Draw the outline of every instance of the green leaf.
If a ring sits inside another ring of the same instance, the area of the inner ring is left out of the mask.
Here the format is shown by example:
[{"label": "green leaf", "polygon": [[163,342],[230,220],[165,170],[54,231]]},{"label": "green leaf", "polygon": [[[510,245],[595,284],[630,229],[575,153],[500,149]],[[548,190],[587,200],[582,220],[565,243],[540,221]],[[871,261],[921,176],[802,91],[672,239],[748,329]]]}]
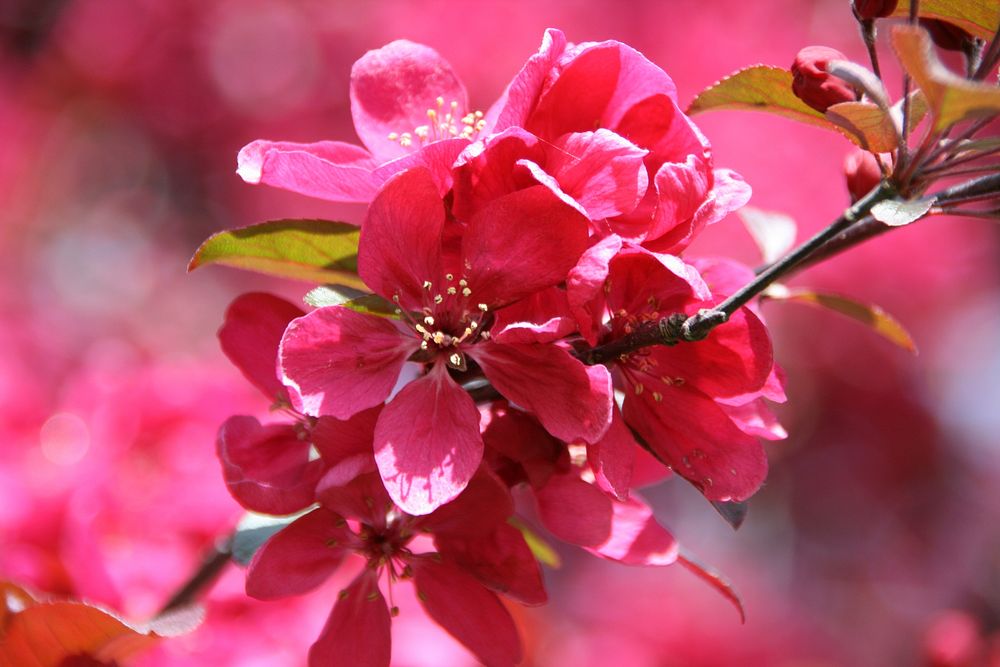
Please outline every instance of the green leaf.
[{"label": "green leaf", "polygon": [[873,206],[870,212],[875,219],[887,225],[895,227],[902,226],[912,223],[926,215],[936,200],[932,196],[931,198],[912,200],[886,200],[879,202]]},{"label": "green leaf", "polygon": [[792,93],[792,75],[790,71],[777,67],[762,65],[756,65],[736,72],[726,77],[699,93],[687,110],[688,115],[709,111],[731,109],[764,111],[809,124],[830,129],[835,127],[820,113],[807,105]]},{"label": "green leaf", "polygon": [[[990,40],[1000,23],[1000,4],[995,0],[920,0],[918,14],[922,17],[944,20],[965,30],[974,36]],[[900,0],[892,17],[908,17],[911,4],[910,0]]]},{"label": "green leaf", "polygon": [[864,102],[844,102],[832,105],[827,109],[826,118],[846,131],[848,137],[864,150],[879,153],[890,152],[898,146],[899,136],[891,114],[875,104]]},{"label": "green leaf", "polygon": [[821,293],[806,289],[791,289],[775,283],[763,294],[769,299],[797,302],[826,308],[850,317],[868,326],[881,336],[912,353],[917,354],[917,348],[911,336],[899,322],[877,305],[864,304],[843,296],[825,293]]},{"label": "green leaf", "polygon": [[797,227],[794,219],[783,213],[763,210],[747,205],[737,211],[748,232],[758,247],[764,262],[769,264],[779,259],[791,249],[795,242]]},{"label": "green leaf", "polygon": [[521,532],[527,545],[534,556],[541,563],[553,568],[557,568],[561,567],[561,560],[558,554],[550,544],[520,520],[516,517],[510,517],[507,522]]},{"label": "green leaf", "polygon": [[893,47],[904,68],[916,83],[925,96],[934,121],[933,125],[935,130],[941,131],[960,121],[975,117],[991,117],[1000,114],[1000,87],[969,81],[951,72],[938,58],[929,34],[920,27],[906,25],[894,27],[891,37]]},{"label": "green leaf", "polygon": [[307,304],[317,308],[329,306],[344,306],[357,312],[395,319],[399,319],[398,308],[395,304],[377,295],[372,294],[343,285],[323,285],[312,290],[304,296],[304,300]]},{"label": "green leaf", "polygon": [[322,220],[277,220],[214,234],[199,247],[188,266],[189,271],[208,264],[220,264],[286,278],[316,283],[341,283],[356,287],[365,286],[357,275],[357,253],[360,231],[358,227],[347,223]]},{"label": "green leaf", "polygon": [[255,554],[268,539],[306,512],[301,512],[295,515],[283,517],[277,517],[248,512],[240,521],[233,535],[231,546],[232,560],[242,566],[247,566]]}]

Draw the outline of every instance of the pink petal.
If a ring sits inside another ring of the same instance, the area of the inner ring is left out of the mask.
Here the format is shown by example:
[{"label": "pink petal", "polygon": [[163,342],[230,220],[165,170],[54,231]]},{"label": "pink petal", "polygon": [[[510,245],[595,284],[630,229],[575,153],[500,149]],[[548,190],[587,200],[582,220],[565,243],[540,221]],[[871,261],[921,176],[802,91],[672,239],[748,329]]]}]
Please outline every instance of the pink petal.
[{"label": "pink petal", "polygon": [[564,338],[577,329],[576,324],[571,316],[565,290],[553,287],[538,292],[496,312],[493,327],[491,331],[493,340],[502,343],[540,343],[553,342]]},{"label": "pink petal", "polygon": [[644,195],[648,184],[648,176],[643,161],[648,152],[611,131],[602,128],[592,132],[571,133],[559,138],[550,146],[545,166],[547,172],[554,176],[563,191],[580,203],[592,221],[632,212]]},{"label": "pink petal", "polygon": [[366,568],[340,595],[318,639],[311,647],[309,653],[309,667],[389,667],[391,655],[391,617],[384,598],[378,588],[377,570]]},{"label": "pink petal", "polygon": [[535,491],[540,519],[548,530],[559,539],[579,546],[596,548],[608,541],[612,534],[613,500],[595,486],[587,483],[572,473],[553,475],[544,487]]},{"label": "pink petal", "polygon": [[405,40],[397,40],[379,49],[369,51],[353,65],[351,76],[351,111],[356,129],[362,141],[379,161],[385,161],[407,153],[409,149],[388,138],[391,133],[413,133],[415,128],[429,124],[428,109],[438,110],[436,98],[444,99],[442,114],[449,112],[451,101],[457,102],[459,118],[469,111],[466,90],[448,63],[432,48]]},{"label": "pink petal", "polygon": [[627,565],[662,566],[673,564],[678,558],[678,545],[673,536],[656,521],[652,511],[645,502],[634,495],[627,500],[612,502],[611,534],[604,543],[588,549],[592,554]]},{"label": "pink petal", "polygon": [[387,493],[378,474],[374,472],[361,475],[341,485],[326,477],[319,484],[316,495],[323,507],[343,517],[359,520],[371,526],[378,527],[385,527],[387,514],[392,508],[392,502]]},{"label": "pink petal", "polygon": [[581,334],[592,346],[597,344],[597,335],[600,330],[604,313],[604,284],[608,274],[610,262],[622,247],[622,240],[614,234],[602,239],[584,252],[577,264],[569,273],[566,281],[569,306],[577,322]]},{"label": "pink petal", "polygon": [[[648,235],[647,247],[658,252],[678,253],[685,249],[706,226],[718,222],[732,211],[741,207],[749,200],[751,193],[750,186],[733,172],[728,172],[731,176],[722,190],[712,189],[690,219],[670,228],[664,235],[658,237],[659,231]],[[668,218],[662,218],[661,223]],[[662,226],[656,229],[662,230]],[[717,169],[716,174],[721,172]]]},{"label": "pink petal", "polygon": [[787,396],[785,392],[786,376],[785,372],[779,364],[775,363],[761,393],[763,397],[773,402],[782,403],[787,400]]},{"label": "pink petal", "polygon": [[[683,115],[675,100],[666,95],[659,94],[647,97],[631,106],[613,127],[614,131],[638,146],[648,149],[659,147],[661,152],[656,161],[656,165],[670,159],[670,155],[663,155],[664,149],[671,151],[684,150],[691,147],[690,143],[682,141],[678,143],[676,133],[681,129],[677,124],[683,122]],[[674,140],[664,142],[665,138]]]},{"label": "pink petal", "polygon": [[[511,407],[504,401],[495,401],[484,414],[481,425],[485,445],[491,461],[498,460],[497,468],[503,468],[507,475],[503,478],[511,484],[527,480],[535,489],[543,486],[554,471],[557,463],[567,453],[564,444],[552,437],[534,418],[522,411]],[[518,464],[520,471],[512,468],[511,463]]]},{"label": "pink petal", "polygon": [[498,307],[563,281],[586,247],[588,234],[587,220],[541,185],[514,192],[487,203],[474,215],[463,238],[462,251],[466,266],[470,267],[467,275],[473,303],[484,303],[492,307]]},{"label": "pink petal", "polygon": [[614,93],[621,66],[617,48],[607,45],[594,45],[578,51],[558,73],[558,77],[541,96],[533,112],[525,123],[526,129],[540,137],[551,140],[569,132],[588,131],[602,126],[601,120]]},{"label": "pink petal", "polygon": [[283,299],[264,293],[248,293],[236,298],[226,311],[224,323],[218,333],[221,346],[225,354],[241,371],[245,377],[274,402],[286,396],[286,390],[279,380],[277,368],[278,347],[287,325],[294,319],[304,314],[301,309]]},{"label": "pink petal", "polygon": [[456,499],[443,505],[422,519],[420,523],[421,529],[435,534],[476,535],[491,532],[500,524],[504,523],[514,512],[513,501],[509,490],[497,476],[483,466],[472,479],[466,488]]},{"label": "pink petal", "polygon": [[[646,375],[642,395],[626,397],[623,409],[624,417],[658,455],[669,463],[674,471],[690,481],[710,500],[744,500],[752,495],[762,484],[767,472],[767,461],[760,442],[738,428],[720,406],[703,394],[685,385],[667,385]],[[662,400],[654,400],[658,394]]]},{"label": "pink petal", "polygon": [[711,174],[705,158],[690,154],[684,162],[664,164],[656,173],[654,181],[658,197],[657,206],[652,224],[646,235],[647,240],[659,239],[670,234],[656,249],[661,252],[669,252],[665,245],[669,243],[671,248],[690,241],[696,231],[693,225],[693,219],[699,208],[708,197],[711,184]]},{"label": "pink petal", "polygon": [[709,143],[697,126],[678,107],[676,97],[662,94],[654,94],[643,99],[628,109],[616,124],[608,126],[637,145],[652,152],[649,162],[654,171],[664,163],[683,163],[691,156],[706,158],[710,155]]},{"label": "pink petal", "polygon": [[540,567],[520,531],[507,523],[500,523],[489,534],[472,536],[434,534],[435,545],[445,557],[454,561],[490,589],[528,605],[543,605],[547,600]]},{"label": "pink petal", "polygon": [[656,458],[644,448],[636,449],[631,484],[632,489],[643,488],[660,482],[668,478],[673,474],[669,466]]},{"label": "pink petal", "polygon": [[787,432],[762,398],[748,403],[736,406],[724,405],[720,406],[741,430],[751,435],[769,440],[780,440],[789,437]]},{"label": "pink petal", "polygon": [[520,661],[522,653],[518,633],[510,614],[493,592],[486,589],[473,577],[449,562],[440,562],[433,557],[418,557],[411,560],[418,597],[429,615],[472,652],[488,667],[512,667]]},{"label": "pink petal", "polygon": [[399,294],[403,307],[418,310],[425,304],[427,292],[423,286],[426,280],[435,284],[444,282],[441,258],[442,233],[445,221],[444,205],[431,174],[427,169],[417,168],[400,173],[388,181],[373,201],[363,224],[358,255],[358,271],[365,284],[388,300]]},{"label": "pink petal", "polygon": [[[679,180],[690,179],[692,183],[691,196],[686,200],[674,198],[665,210],[657,212],[656,226],[648,235],[645,245],[656,252],[679,253],[708,225],[717,222],[733,211],[743,206],[751,197],[751,189],[738,174],[724,170],[716,170],[708,179],[709,189],[691,217],[686,220],[681,218],[696,202],[696,193],[699,186],[693,185],[703,177],[689,173]],[[678,182],[671,183],[666,177],[657,187],[679,188]],[[722,176],[723,180],[717,187],[713,184],[713,179],[718,176]]]},{"label": "pink petal", "polygon": [[490,201],[509,193],[534,185],[534,181],[523,167],[518,164],[522,159],[537,162],[545,160],[545,153],[537,138],[519,127],[512,127],[498,134],[491,135],[462,155],[454,171],[454,202],[452,208],[454,215],[460,220],[469,220],[478,209]]},{"label": "pink petal", "polygon": [[347,420],[340,420],[333,417],[320,417],[312,429],[312,441],[328,470],[324,477],[328,483],[344,484],[361,474],[374,471],[373,440],[375,425],[381,409],[381,405],[359,412]]},{"label": "pink petal", "polygon": [[614,41],[608,41],[594,48],[610,47],[617,48],[620,62],[620,68],[615,92],[608,104],[602,122],[602,127],[615,127],[634,105],[653,96],[664,96],[676,102],[677,98],[676,86],[670,77],[658,66],[652,63],[639,52],[627,45]]},{"label": "pink petal", "polygon": [[318,309],[293,321],[285,332],[280,349],[280,361],[283,380],[289,388],[294,408],[313,416],[329,415],[341,419],[347,419],[356,413],[382,403],[390,393],[408,356],[417,348],[416,340],[404,338],[391,321],[375,316],[359,313],[344,307],[335,306]]},{"label": "pink petal", "polygon": [[751,186],[737,173],[727,169],[717,169],[713,171],[714,185],[712,191],[712,197],[705,211],[699,211],[699,216],[705,216],[700,222],[705,225],[713,224],[723,219],[727,215],[745,205],[750,199],[752,195]]},{"label": "pink petal", "polygon": [[309,461],[310,442],[301,438],[293,426],[284,424],[261,426],[256,418],[245,416],[229,417],[220,429],[217,441],[218,455],[222,463],[225,482],[231,494],[247,509],[266,514],[283,515],[298,512],[314,502],[315,489],[324,465],[320,460]]},{"label": "pink petal", "polygon": [[692,261],[693,266],[698,270],[714,297],[719,298],[726,297],[736,292],[754,278],[754,272],[752,268],[738,261],[726,258],[714,257],[710,258],[697,258]]},{"label": "pink petal", "polygon": [[714,398],[734,397],[760,390],[770,375],[773,365],[773,353],[768,332],[762,322],[746,308],[741,308],[724,324],[714,329],[704,341],[700,341],[698,345],[656,348],[650,357],[658,363],[657,372],[676,382],[678,378]]},{"label": "pink petal", "polygon": [[614,407],[612,413],[612,422],[607,432],[600,440],[587,446],[587,460],[595,474],[598,485],[603,489],[611,492],[620,499],[628,498],[636,452],[638,445],[625,423],[618,409]]},{"label": "pink petal", "polygon": [[577,326],[574,320],[568,317],[555,317],[540,323],[528,322],[513,322],[506,325],[503,329],[493,336],[493,340],[499,343],[548,343],[557,341],[564,338],[576,330]]},{"label": "pink petal", "polygon": [[247,183],[262,183],[312,197],[339,202],[370,202],[382,181],[372,173],[376,165],[369,152],[360,147],[340,142],[326,141],[308,144],[259,140],[247,145],[239,151],[237,172]]},{"label": "pink petal", "polygon": [[249,566],[246,583],[247,595],[262,600],[271,600],[304,593],[318,587],[338,568],[356,537],[350,531],[341,517],[323,508],[318,508],[299,518],[274,535],[258,550]]},{"label": "pink petal", "polygon": [[470,143],[469,139],[459,138],[452,138],[433,142],[425,145],[416,151],[391,160],[380,165],[372,171],[373,175],[380,186],[397,174],[410,169],[424,168],[429,171],[441,198],[451,189],[453,184],[452,167],[461,153]]},{"label": "pink petal", "polygon": [[658,256],[636,246],[627,246],[611,260],[606,296],[608,310],[616,313],[621,310],[636,316],[650,312],[650,298],[656,303],[655,313],[666,314],[682,310],[692,302],[709,296],[701,278],[678,258],[670,256]]},{"label": "pink petal", "polygon": [[520,170],[525,170],[535,182],[543,186],[565,204],[578,212],[586,219],[591,219],[583,205],[572,196],[565,192],[557,179],[538,163],[527,159],[521,159],[516,164],[515,174]]},{"label": "pink petal", "polygon": [[550,139],[569,132],[589,131],[596,127],[614,128],[634,105],[649,97],[659,95],[676,101],[676,87],[667,75],[638,52],[620,42],[608,41],[602,43],[583,45],[562,69],[554,83],[543,94],[534,113],[525,126],[539,136]]},{"label": "pink petal", "polygon": [[594,442],[602,437],[610,425],[613,399],[610,374],[604,366],[586,366],[563,349],[551,344],[486,344],[477,344],[469,353],[481,365],[487,378],[502,395],[536,416],[548,432],[560,439],[570,442],[575,441]]},{"label": "pink petal", "polygon": [[375,458],[387,491],[398,506],[411,515],[426,515],[456,496],[466,487],[482,460],[483,444],[479,429],[479,414],[471,397],[452,380],[443,364],[437,364],[427,375],[408,384],[383,410],[375,429]]},{"label": "pink petal", "polygon": [[536,53],[531,56],[487,114],[488,128],[493,132],[500,132],[514,126],[523,126],[531,111],[536,105],[546,79],[566,48],[566,37],[561,31],[549,28],[545,31],[541,45]]}]

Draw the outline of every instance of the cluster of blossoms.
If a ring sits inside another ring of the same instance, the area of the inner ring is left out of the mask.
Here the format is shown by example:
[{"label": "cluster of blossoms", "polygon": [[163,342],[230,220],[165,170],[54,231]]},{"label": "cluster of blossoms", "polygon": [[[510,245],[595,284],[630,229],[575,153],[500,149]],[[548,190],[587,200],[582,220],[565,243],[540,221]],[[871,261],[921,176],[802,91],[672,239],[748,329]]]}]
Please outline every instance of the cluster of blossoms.
[{"label": "cluster of blossoms", "polygon": [[[569,44],[562,33],[551,29],[496,103],[483,113],[469,107],[465,88],[447,63],[429,47],[399,40],[363,56],[351,71],[351,110],[363,147],[332,141],[309,144],[255,141],[239,152],[239,174],[245,179],[332,201],[368,202],[357,253],[357,274],[374,295],[309,311],[267,294],[245,294],[231,305],[219,335],[224,351],[290,421],[263,425],[253,417],[231,417],[220,430],[218,448],[229,490],[247,509],[264,514],[300,515],[259,549],[248,569],[247,591],[262,600],[298,594],[318,586],[353,553],[365,564],[340,597],[310,655],[310,664],[388,665],[393,582],[411,579],[428,613],[487,665],[516,665],[522,653],[513,621],[497,592],[529,605],[546,601],[540,569],[525,536],[525,524],[537,522],[558,538],[607,559],[633,565],[667,565],[683,558],[674,539],[635,490],[676,472],[715,502],[743,501],[761,487],[768,465],[759,439],[785,437],[764,402],[785,400],[767,332],[754,306],[741,308],[700,342],[678,346],[621,347],[631,333],[663,318],[710,308],[752,278],[752,270],[726,260],[687,262],[679,256],[700,231],[747,202],[751,190],[737,174],[713,167],[709,143],[678,106],[672,79],[638,52],[619,42]],[[592,353],[615,348],[610,360]]]}]

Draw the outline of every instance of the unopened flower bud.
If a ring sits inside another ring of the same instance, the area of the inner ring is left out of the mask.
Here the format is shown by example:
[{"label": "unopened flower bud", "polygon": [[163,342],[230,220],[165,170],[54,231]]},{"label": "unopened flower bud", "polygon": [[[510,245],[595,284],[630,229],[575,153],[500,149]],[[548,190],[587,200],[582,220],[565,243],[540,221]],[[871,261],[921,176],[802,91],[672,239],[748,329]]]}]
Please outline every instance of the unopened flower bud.
[{"label": "unopened flower bud", "polygon": [[852,204],[862,198],[880,183],[882,176],[882,172],[876,159],[872,153],[860,149],[856,149],[845,157],[844,170],[847,188],[850,194]]},{"label": "unopened flower bud", "polygon": [[832,48],[820,46],[810,46],[799,51],[792,66],[793,80],[792,89],[795,95],[808,105],[822,113],[833,104],[856,100],[856,94],[853,88],[846,82],[829,74],[825,69],[830,61],[847,60],[844,54]]},{"label": "unopened flower bud", "polygon": [[934,42],[941,49],[953,51],[965,51],[968,45],[974,41],[971,34],[959,27],[942,20],[919,18],[920,25],[928,31]]},{"label": "unopened flower bud", "polygon": [[858,18],[864,20],[871,20],[890,16],[895,10],[898,4],[898,0],[853,0],[853,5],[854,11]]}]

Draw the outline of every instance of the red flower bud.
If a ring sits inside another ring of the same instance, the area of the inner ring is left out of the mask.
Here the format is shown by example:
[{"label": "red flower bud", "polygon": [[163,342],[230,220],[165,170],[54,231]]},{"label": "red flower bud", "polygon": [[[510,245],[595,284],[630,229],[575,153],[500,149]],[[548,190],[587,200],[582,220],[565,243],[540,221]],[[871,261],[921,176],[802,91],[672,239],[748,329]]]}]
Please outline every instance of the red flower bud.
[{"label": "red flower bud", "polygon": [[966,45],[972,42],[973,38],[971,34],[959,27],[942,20],[921,18],[919,21],[921,26],[927,29],[935,44],[941,49],[953,51],[964,51]]},{"label": "red flower bud", "polygon": [[860,199],[878,185],[882,177],[882,173],[877,161],[872,153],[860,149],[856,149],[845,157],[844,168],[847,188],[850,194],[852,203]]},{"label": "red flower bud", "polygon": [[856,100],[856,93],[848,83],[826,72],[827,63],[834,60],[847,60],[845,55],[832,48],[820,46],[810,46],[799,51],[792,66],[793,80],[792,89],[795,95],[812,108],[824,113],[830,105]]},{"label": "red flower bud", "polygon": [[853,0],[853,5],[854,11],[859,19],[870,20],[887,17],[891,15],[895,10],[898,4],[898,0]]}]

